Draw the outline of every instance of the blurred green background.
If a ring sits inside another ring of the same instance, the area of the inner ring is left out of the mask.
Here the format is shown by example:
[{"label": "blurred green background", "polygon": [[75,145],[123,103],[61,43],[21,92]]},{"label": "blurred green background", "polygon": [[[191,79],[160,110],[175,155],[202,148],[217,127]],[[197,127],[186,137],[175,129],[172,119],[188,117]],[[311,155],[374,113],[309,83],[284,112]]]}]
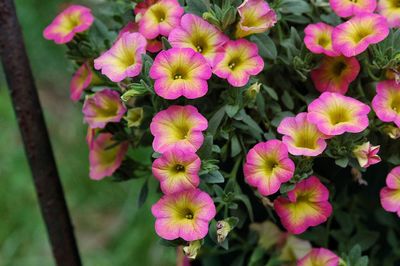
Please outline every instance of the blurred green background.
[{"label": "blurred green background", "polygon": [[[150,211],[151,204],[155,202],[158,196],[154,193],[150,193],[145,205],[138,210],[137,203],[138,194],[144,180],[134,180],[122,183],[114,183],[108,180],[98,181],[91,181],[88,176],[88,152],[85,140],[86,128],[83,123],[80,104],[74,104],[69,99],[69,80],[73,70],[64,55],[64,48],[42,38],[42,31],[64,7],[64,1],[56,0],[47,1],[37,0],[16,0],[17,11],[24,33],[25,40],[39,92],[65,193],[75,228],[76,234],[84,265],[158,265],[173,265],[175,261],[174,249],[161,246],[153,228],[154,221]],[[0,71],[0,232],[0,266],[10,265],[41,266],[54,265],[46,233],[37,202],[32,180],[23,149],[20,136],[2,71]],[[152,181],[149,191],[154,191],[156,183]]]}]

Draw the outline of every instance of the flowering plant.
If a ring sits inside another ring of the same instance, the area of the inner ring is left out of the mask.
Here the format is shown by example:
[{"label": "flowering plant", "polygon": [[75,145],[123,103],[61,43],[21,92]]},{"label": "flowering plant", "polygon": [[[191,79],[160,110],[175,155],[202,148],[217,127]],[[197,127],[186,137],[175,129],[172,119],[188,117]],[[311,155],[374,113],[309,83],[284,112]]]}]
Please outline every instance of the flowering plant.
[{"label": "flowering plant", "polygon": [[310,0],[156,0],[126,1],[106,1],[107,8],[96,6],[92,9],[78,5],[72,5],[62,12],[44,31],[45,38],[68,46],[67,54],[77,68],[71,82],[71,100],[83,102],[84,121],[88,124],[87,142],[89,147],[90,177],[96,181],[111,176],[113,180],[124,181],[135,178],[145,179],[138,202],[143,203],[146,198],[149,178],[159,182],[160,201],[154,203],[151,211],[155,218],[155,231],[165,243],[186,254],[180,265],[198,259],[209,265],[394,265],[400,262],[398,243],[400,237],[400,155],[400,49],[400,6],[396,0]]}]

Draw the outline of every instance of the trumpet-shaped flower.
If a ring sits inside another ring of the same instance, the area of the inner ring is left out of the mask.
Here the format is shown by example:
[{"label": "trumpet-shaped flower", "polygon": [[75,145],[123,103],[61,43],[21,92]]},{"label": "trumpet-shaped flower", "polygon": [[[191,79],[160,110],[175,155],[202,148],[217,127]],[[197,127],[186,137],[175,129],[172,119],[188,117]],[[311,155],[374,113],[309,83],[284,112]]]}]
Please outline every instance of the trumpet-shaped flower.
[{"label": "trumpet-shaped flower", "polygon": [[213,66],[217,51],[228,39],[227,37],[214,26],[208,23],[208,22],[197,16],[192,14],[185,14],[182,18],[180,23],[180,27],[174,29],[171,32],[168,39],[172,46],[178,48],[190,48],[202,54],[206,59],[210,66]]},{"label": "trumpet-shaped flower", "polygon": [[217,55],[213,71],[218,77],[227,79],[230,84],[235,87],[242,87],[248,83],[250,76],[259,74],[264,69],[264,61],[258,54],[258,49],[257,45],[244,39],[240,39],[235,41],[229,41],[224,45],[223,52]]},{"label": "trumpet-shaped flower", "polygon": [[329,250],[324,248],[313,248],[308,254],[298,261],[297,266],[317,266],[321,265],[326,266],[337,266],[339,265],[339,261],[340,259],[336,254]]},{"label": "trumpet-shaped flower", "polygon": [[329,0],[330,4],[331,7],[336,14],[341,17],[348,17],[358,15],[365,13],[373,13],[375,10],[377,5],[377,1],[375,0],[355,0],[357,1],[351,0]]},{"label": "trumpet-shaped flower", "polygon": [[282,224],[290,233],[297,234],[301,234],[309,227],[318,225],[325,222],[332,213],[332,205],[328,202],[329,194],[328,189],[321,183],[317,177],[313,176],[304,180],[303,180],[297,184],[295,188],[287,194],[288,198],[281,196],[274,201],[274,207],[281,220]]},{"label": "trumpet-shaped flower", "polygon": [[249,35],[257,33],[262,33],[273,27],[277,21],[277,16],[274,10],[270,8],[267,2],[263,0],[246,0],[237,8],[240,18],[240,19],[236,27],[235,37],[242,38]]},{"label": "trumpet-shaped flower", "polygon": [[322,22],[314,24],[309,24],[304,30],[305,35],[304,42],[306,46],[312,53],[319,54],[324,54],[328,56],[337,56],[341,54],[333,50],[332,43],[332,34],[334,27],[331,26]]},{"label": "trumpet-shaped flower", "polygon": [[125,113],[127,108],[122,104],[119,93],[110,89],[106,89],[101,91],[100,91],[91,96],[87,96],[84,103],[82,111],[84,115],[84,120],[88,123],[91,128],[104,128],[108,122],[119,122]]},{"label": "trumpet-shaped flower", "polygon": [[175,147],[188,150],[189,151],[197,151],[201,146],[203,144],[204,138],[202,131],[206,130],[208,126],[208,122],[198,111],[196,107],[190,105],[186,106],[178,106],[174,105],[165,110],[161,111],[155,115],[151,123],[150,128],[151,132],[154,137],[153,148],[156,152],[163,153],[169,149]]},{"label": "trumpet-shaped flower", "polygon": [[369,106],[353,98],[341,95],[342,94],[328,92],[324,92],[308,106],[308,113],[307,117],[310,123],[315,124],[323,134],[330,136],[340,135],[346,132],[353,133],[357,133],[361,132],[367,128],[369,123],[368,114],[371,111]]},{"label": "trumpet-shaped flower", "polygon": [[90,83],[91,83],[93,75],[90,66],[86,63],[85,63],[81,66],[80,66],[73,76],[71,81],[70,88],[70,96],[71,100],[76,101],[78,101],[81,97],[84,90],[89,87]]},{"label": "trumpet-shaped flower", "polygon": [[372,106],[376,114],[381,121],[386,122],[394,122],[400,129],[400,85],[395,82],[397,81],[391,80],[383,81],[377,84],[377,93],[372,102]]},{"label": "trumpet-shaped flower", "polygon": [[[146,39],[147,43],[146,48],[146,50],[152,53],[156,53],[162,50],[162,43],[160,40],[156,39]],[[132,22],[128,22],[120,31],[118,35],[117,39],[120,39],[126,32],[133,33],[137,32],[139,31],[139,27],[138,23],[134,22],[130,21]]]},{"label": "trumpet-shaped flower", "polygon": [[211,197],[206,193],[198,189],[193,189],[165,195],[155,204],[152,207],[152,214],[156,217],[155,227],[156,233],[161,237],[167,240],[173,240],[179,238],[181,238],[186,241],[192,241],[202,239],[207,235],[209,223],[214,217],[216,215],[216,211],[214,203]]},{"label": "trumpet-shaped flower", "polygon": [[90,177],[95,180],[99,180],[105,177],[113,174],[120,166],[129,147],[129,142],[123,142],[116,145],[116,143],[113,139],[113,135],[109,133],[101,133],[95,138],[89,146]]},{"label": "trumpet-shaped flower", "polygon": [[380,198],[381,204],[384,209],[389,212],[395,212],[400,218],[400,166],[394,168],[388,175],[386,179],[386,187],[383,188],[380,192]]},{"label": "trumpet-shaped flower", "polygon": [[153,174],[160,182],[161,191],[165,194],[170,194],[189,189],[194,189],[200,184],[200,179],[198,174],[201,164],[200,158],[192,151],[179,148],[172,148],[163,153],[162,156],[155,160],[152,167]]},{"label": "trumpet-shaped flower", "polygon": [[185,10],[178,4],[180,3],[176,0],[161,0],[148,7],[148,9],[144,12],[143,16],[139,21],[139,32],[144,35],[148,39],[154,39],[159,35],[168,36],[173,29],[179,26],[180,20]]},{"label": "trumpet-shaped flower", "polygon": [[380,148],[380,146],[373,146],[369,143],[371,142],[366,142],[361,145],[357,146],[353,151],[354,156],[355,156],[359,163],[361,167],[366,168],[374,164],[380,163],[381,159],[379,155],[378,155]]},{"label": "trumpet-shaped flower", "polygon": [[74,38],[75,34],[86,31],[93,24],[94,18],[92,14],[90,9],[86,7],[78,5],[71,5],[57,16],[49,26],[47,26],[43,33],[44,38],[48,40],[52,40],[58,44],[62,44],[70,42]]},{"label": "trumpet-shaped flower", "polygon": [[384,40],[389,35],[389,29],[387,21],[383,16],[376,14],[361,14],[335,27],[332,34],[333,44],[333,49],[341,53],[348,58],[360,54],[366,50],[370,44],[375,44]]},{"label": "trumpet-shaped flower", "polygon": [[146,53],[147,40],[139,33],[133,33],[125,32],[114,44],[110,49],[98,58],[94,60],[94,65],[95,69],[100,70],[105,75],[113,82],[119,82],[128,77],[134,77],[140,74],[142,67],[142,55]]},{"label": "trumpet-shaped flower", "polygon": [[348,90],[350,83],[354,81],[357,77],[360,71],[360,65],[357,59],[354,57],[346,58],[348,57],[339,56],[341,57],[327,57],[323,58],[321,64],[315,69],[311,71],[311,77],[314,84],[316,88],[319,92],[334,92],[342,94],[346,94]]},{"label": "trumpet-shaped flower", "polygon": [[398,1],[396,0],[379,0],[378,6],[378,10],[380,14],[386,18],[389,25],[389,27],[391,27],[395,28],[400,27],[400,6]]},{"label": "trumpet-shaped flower", "polygon": [[212,76],[211,68],[205,59],[202,55],[189,48],[173,48],[166,51],[160,52],[155,59],[150,71],[150,77],[155,80],[154,89],[158,95],[166,99],[176,99],[183,96],[189,99],[194,99],[204,96],[208,90],[207,80]]},{"label": "trumpet-shaped flower", "polygon": [[287,147],[289,152],[293,155],[316,156],[322,153],[325,149],[327,145],[325,139],[328,137],[321,133],[315,125],[310,123],[307,119],[307,113],[300,113],[295,117],[288,117],[284,118],[277,129],[280,134],[285,135],[281,138]]},{"label": "trumpet-shaped flower", "polygon": [[255,145],[247,155],[246,162],[244,166],[244,173],[246,182],[252,186],[257,188],[261,195],[266,196],[276,193],[279,189],[282,183],[289,181],[293,177],[295,166],[292,160],[288,156],[288,152],[285,144],[278,140],[272,140]]}]

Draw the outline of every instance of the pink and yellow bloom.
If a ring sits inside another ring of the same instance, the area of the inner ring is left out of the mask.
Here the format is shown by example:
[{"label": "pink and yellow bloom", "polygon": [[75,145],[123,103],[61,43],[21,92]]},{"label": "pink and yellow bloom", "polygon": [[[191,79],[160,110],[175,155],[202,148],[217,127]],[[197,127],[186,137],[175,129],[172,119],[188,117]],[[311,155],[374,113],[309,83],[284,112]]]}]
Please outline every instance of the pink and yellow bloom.
[{"label": "pink and yellow bloom", "polygon": [[380,163],[381,159],[379,155],[378,155],[380,148],[380,146],[372,146],[369,141],[364,143],[358,146],[353,150],[353,154],[358,161],[361,167],[366,168],[374,164]]},{"label": "pink and yellow bloom", "polygon": [[293,177],[295,166],[292,160],[289,158],[287,149],[285,144],[278,140],[272,140],[255,145],[250,151],[249,151],[246,158],[246,162],[244,166],[244,173],[246,182],[250,185],[257,188],[261,195],[266,196],[276,193],[280,188],[281,184],[288,181]]},{"label": "pink and yellow bloom", "polygon": [[213,71],[217,76],[228,80],[229,84],[235,87],[241,87],[247,84],[251,76],[259,74],[264,69],[264,61],[258,54],[258,49],[257,45],[244,39],[240,39],[235,41],[228,41],[223,48],[224,51],[217,55]]},{"label": "pink and yellow bloom", "polygon": [[207,235],[209,223],[214,217],[216,215],[216,211],[214,203],[211,197],[206,193],[198,189],[193,189],[165,195],[155,204],[152,207],[152,214],[156,217],[155,227],[156,233],[161,237],[167,240],[173,240],[179,238],[181,238],[186,241],[193,241],[201,239]]},{"label": "pink and yellow bloom", "polygon": [[360,65],[357,59],[354,57],[346,58],[348,57],[339,56],[341,57],[324,57],[320,65],[315,69],[311,71],[311,77],[314,84],[316,88],[319,92],[334,92],[342,94],[346,94],[348,90],[349,86],[357,77],[360,71]]},{"label": "pink and yellow bloom", "polygon": [[389,32],[388,24],[385,18],[377,14],[361,14],[335,27],[332,34],[333,44],[333,49],[348,57],[359,55],[367,49],[370,44],[375,44],[381,42],[388,36]]},{"label": "pink and yellow bloom", "polygon": [[332,34],[334,27],[331,26],[322,22],[314,24],[309,24],[304,30],[305,35],[304,42],[306,46],[312,53],[317,54],[324,54],[328,56],[338,56],[341,54],[333,50],[332,43]]},{"label": "pink and yellow bloom", "polygon": [[240,18],[240,19],[237,25],[235,35],[238,38],[242,38],[249,35],[259,33],[265,32],[274,26],[277,21],[277,16],[274,10],[270,8],[267,2],[263,0],[246,0],[237,8]]},{"label": "pink and yellow bloom", "polygon": [[150,7],[159,1],[160,0],[144,0],[144,1],[137,3],[137,4],[134,9],[135,16],[136,15],[144,15],[144,14],[147,10]]},{"label": "pink and yellow bloom", "polygon": [[208,92],[208,85],[207,80],[211,78],[212,74],[211,68],[210,66],[202,55],[189,48],[173,48],[166,51],[160,52],[155,59],[150,71],[150,77],[155,80],[154,89],[157,95],[170,100],[179,98],[181,96],[191,99],[202,97]]},{"label": "pink and yellow bloom", "polygon": [[90,177],[95,180],[99,180],[105,177],[110,176],[119,168],[124,158],[129,146],[129,142],[123,142],[116,145],[116,141],[113,140],[113,135],[109,133],[101,133],[94,139],[91,145],[89,145]]},{"label": "pink and yellow bloom", "polygon": [[71,5],[57,16],[49,26],[47,26],[43,33],[44,38],[48,40],[53,40],[57,44],[64,44],[70,42],[74,37],[78,33],[84,32],[93,24],[94,18],[92,14],[90,9],[86,7],[78,5]]},{"label": "pink and yellow bloom", "polygon": [[200,179],[198,174],[201,164],[200,158],[193,151],[177,148],[172,148],[163,153],[161,157],[157,158],[152,165],[152,170],[153,174],[160,182],[161,191],[165,194],[172,194],[183,190],[194,189],[199,185]]},{"label": "pink and yellow bloom", "polygon": [[190,48],[202,54],[206,59],[210,66],[213,66],[218,50],[229,39],[225,35],[214,26],[208,23],[208,22],[197,16],[192,14],[185,14],[182,18],[180,23],[180,27],[174,29],[171,32],[168,39],[172,46],[178,48]]},{"label": "pink and yellow bloom", "polygon": [[328,137],[321,133],[315,125],[310,123],[307,119],[307,113],[300,113],[295,117],[287,117],[282,120],[277,130],[280,134],[285,135],[281,138],[287,147],[289,152],[293,155],[316,156],[322,153],[325,149],[327,145],[325,139]]},{"label": "pink and yellow bloom", "polygon": [[308,113],[307,117],[309,122],[317,126],[322,133],[329,136],[333,136],[340,135],[346,132],[353,133],[357,133],[361,132],[367,128],[369,124],[368,113],[371,111],[369,106],[353,98],[336,93],[324,92],[308,106]]},{"label": "pink and yellow bloom", "polygon": [[341,17],[349,17],[362,14],[365,13],[373,13],[375,10],[377,5],[377,1],[375,0],[355,0],[357,1],[351,0],[329,0],[330,4],[331,7],[336,14]]},{"label": "pink and yellow bloom", "polygon": [[158,35],[168,36],[173,29],[179,26],[181,17],[184,13],[184,9],[180,6],[178,0],[161,0],[148,7],[148,9],[144,12],[143,16],[139,21],[139,32],[144,35],[148,39],[155,39]]},{"label": "pink and yellow bloom", "polygon": [[308,228],[312,226],[316,226],[325,222],[332,213],[332,205],[328,202],[329,194],[328,189],[321,183],[317,177],[313,176],[298,183],[295,188],[287,193],[287,198],[282,196],[278,197],[274,202],[274,207],[281,220],[282,224],[290,233],[297,234],[301,234]]},{"label": "pink and yellow bloom", "polygon": [[142,55],[146,53],[147,40],[139,33],[132,33],[126,32],[116,41],[112,47],[98,58],[94,60],[94,65],[95,69],[99,70],[113,82],[119,82],[129,77],[134,77],[140,74],[142,67]]},{"label": "pink and yellow bloom", "polygon": [[151,132],[154,137],[153,148],[156,152],[163,153],[174,147],[184,149],[195,152],[200,148],[203,143],[204,139],[202,132],[206,130],[208,126],[208,122],[198,111],[196,107],[190,105],[186,106],[180,106],[174,105],[165,110],[161,111],[155,115],[151,123],[150,128]]},{"label": "pink and yellow bloom", "polygon": [[379,0],[378,7],[378,12],[387,19],[387,21],[389,25],[389,27],[396,28],[400,27],[400,6],[398,1],[396,0]]},{"label": "pink and yellow bloom", "polygon": [[380,196],[381,204],[384,209],[389,212],[395,212],[400,218],[400,166],[398,166],[392,170],[388,175],[386,179],[386,187],[383,188],[380,192]]},{"label": "pink and yellow bloom", "polygon": [[89,87],[90,83],[91,83],[93,75],[90,66],[86,63],[84,63],[84,64],[80,66],[73,76],[71,81],[70,88],[70,96],[71,100],[76,101],[78,101],[81,97],[84,90]]},{"label": "pink and yellow bloom", "polygon": [[[160,52],[158,51],[162,50],[162,43],[160,40],[156,39],[148,39],[146,40],[147,42],[146,49],[148,52],[155,53]],[[139,27],[138,23],[134,22],[129,22],[121,29],[118,35],[117,39],[120,39],[123,35],[123,34],[127,32],[132,33],[138,32],[139,31]]]},{"label": "pink and yellow bloom", "polygon": [[389,80],[385,81],[377,83],[377,93],[372,102],[372,106],[376,114],[381,121],[386,122],[394,122],[400,129],[400,84],[398,84],[393,80]]},{"label": "pink and yellow bloom", "polygon": [[86,97],[82,110],[84,115],[84,120],[88,123],[91,128],[104,128],[108,122],[119,122],[127,110],[121,101],[119,93],[110,89],[106,89],[101,91],[97,92],[93,95]]},{"label": "pink and yellow bloom", "polygon": [[324,248],[313,248],[308,254],[298,261],[297,266],[317,266],[321,265],[326,266],[337,266],[339,265],[339,261],[340,259],[336,254],[329,250]]}]

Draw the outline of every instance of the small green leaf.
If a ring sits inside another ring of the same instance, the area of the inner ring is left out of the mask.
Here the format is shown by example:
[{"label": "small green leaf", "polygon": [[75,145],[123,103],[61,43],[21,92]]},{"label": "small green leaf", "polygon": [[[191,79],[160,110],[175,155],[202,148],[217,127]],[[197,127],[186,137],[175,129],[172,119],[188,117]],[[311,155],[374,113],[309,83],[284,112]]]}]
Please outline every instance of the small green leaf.
[{"label": "small green leaf", "polygon": [[285,90],[283,94],[282,95],[282,101],[285,106],[290,110],[293,110],[294,106],[294,102],[292,98],[289,93]]},{"label": "small green leaf", "polygon": [[138,206],[139,208],[142,207],[145,202],[147,198],[149,189],[148,188],[148,179],[146,179],[140,191],[138,199]]},{"label": "small green leaf", "polygon": [[215,171],[210,172],[206,174],[200,176],[203,181],[204,179],[204,182],[212,184],[219,183],[224,183],[225,180],[223,176],[219,171],[215,170]]},{"label": "small green leaf", "polygon": [[278,96],[274,89],[266,85],[261,86],[263,87],[263,88],[268,94],[272,99],[277,101],[278,100]]}]

